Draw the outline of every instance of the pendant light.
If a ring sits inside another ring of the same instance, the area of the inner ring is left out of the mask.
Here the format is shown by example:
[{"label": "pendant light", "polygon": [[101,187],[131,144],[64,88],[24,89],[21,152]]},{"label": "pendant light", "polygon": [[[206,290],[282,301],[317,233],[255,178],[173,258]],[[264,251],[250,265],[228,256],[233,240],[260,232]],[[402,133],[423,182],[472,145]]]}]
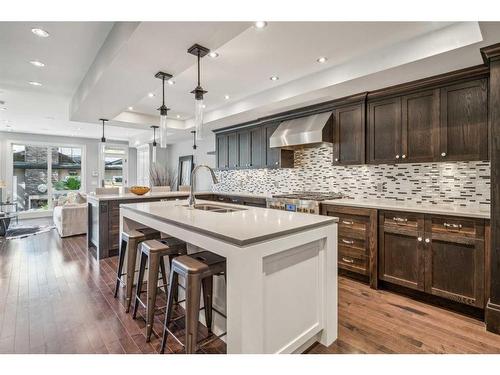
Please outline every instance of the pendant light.
[{"label": "pendant light", "polygon": [[104,132],[105,124],[105,123],[109,120],[105,119],[102,118],[98,120],[102,122],[102,133],[101,142],[102,144],[106,143],[106,140]]},{"label": "pendant light", "polygon": [[167,113],[169,109],[165,104],[165,81],[171,79],[173,75],[160,71],[154,76],[162,80],[162,105],[158,109],[160,112],[160,147],[165,148],[167,147]]},{"label": "pendant light", "polygon": [[153,129],[153,134],[154,132],[152,147],[153,145],[152,154],[152,162],[155,163],[156,163],[157,155],[157,151],[156,134],[156,129],[160,128],[159,127],[159,126],[154,125],[150,127]]},{"label": "pendant light", "polygon": [[197,141],[202,140],[203,111],[203,95],[208,92],[202,89],[200,82],[200,59],[209,53],[210,51],[209,49],[197,44],[195,44],[188,49],[188,53],[197,56],[197,86],[191,93],[195,95],[195,134]]}]

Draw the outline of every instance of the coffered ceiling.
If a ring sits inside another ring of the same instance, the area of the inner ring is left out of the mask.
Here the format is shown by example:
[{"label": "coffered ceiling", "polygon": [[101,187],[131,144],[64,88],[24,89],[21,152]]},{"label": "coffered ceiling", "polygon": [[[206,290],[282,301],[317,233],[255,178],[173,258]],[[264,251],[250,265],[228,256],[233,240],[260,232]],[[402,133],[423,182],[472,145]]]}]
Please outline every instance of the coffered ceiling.
[{"label": "coffered ceiling", "polygon": [[[192,91],[196,83],[196,58],[185,51],[194,43],[199,43],[218,53],[218,58],[202,58],[202,84],[206,91],[206,128],[215,128],[306,105],[481,63],[479,47],[500,41],[500,24],[469,22],[270,22],[264,29],[257,29],[252,22],[191,22],[53,23],[37,25],[22,23],[0,23],[0,100],[6,100],[9,110],[0,112],[1,120],[10,116],[11,125],[32,129],[42,120],[54,124],[42,132],[57,130],[62,133],[74,128],[89,129],[89,136],[98,137],[97,118],[109,117],[118,139],[146,141],[151,137],[149,126],[158,122],[157,109],[161,102],[161,81],[153,77],[159,69],[173,74],[175,84],[167,86],[167,104],[171,109],[171,142],[189,137],[194,106]],[[36,38],[30,31],[32,27],[46,28],[51,34],[49,38]],[[47,64],[44,68],[37,68],[27,63],[35,58]],[[34,88],[26,83],[31,80],[41,81],[43,86]],[[31,106],[35,100],[54,103],[44,106]],[[318,63],[318,57],[326,57],[326,62]],[[275,81],[269,80],[274,74],[280,78]],[[55,117],[48,109],[54,107]]]}]

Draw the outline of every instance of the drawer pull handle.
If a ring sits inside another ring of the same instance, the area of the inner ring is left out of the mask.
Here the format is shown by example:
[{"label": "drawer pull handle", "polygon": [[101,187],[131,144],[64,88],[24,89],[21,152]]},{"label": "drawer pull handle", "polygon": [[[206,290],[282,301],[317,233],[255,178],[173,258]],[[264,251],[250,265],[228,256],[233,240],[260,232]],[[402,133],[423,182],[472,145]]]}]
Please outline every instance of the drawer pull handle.
[{"label": "drawer pull handle", "polygon": [[408,219],[406,218],[397,217],[393,217],[393,221],[399,223],[407,223]]},{"label": "drawer pull handle", "polygon": [[342,242],[346,244],[354,244],[354,242],[355,241],[351,240],[342,239]]},{"label": "drawer pull handle", "polygon": [[348,225],[352,225],[355,223],[352,221],[342,220],[342,223]]},{"label": "drawer pull handle", "polygon": [[354,263],[354,260],[343,257],[342,260],[343,262],[350,263]]},{"label": "drawer pull handle", "polygon": [[462,229],[462,225],[461,224],[445,223],[447,222],[443,223],[443,226],[448,229],[455,229],[459,230]]},{"label": "drawer pull handle", "polygon": [[426,238],[425,241],[425,243],[430,243],[430,239],[428,238]]},{"label": "drawer pull handle", "polygon": [[422,242],[423,238],[421,237],[419,237],[417,238],[418,242]]}]

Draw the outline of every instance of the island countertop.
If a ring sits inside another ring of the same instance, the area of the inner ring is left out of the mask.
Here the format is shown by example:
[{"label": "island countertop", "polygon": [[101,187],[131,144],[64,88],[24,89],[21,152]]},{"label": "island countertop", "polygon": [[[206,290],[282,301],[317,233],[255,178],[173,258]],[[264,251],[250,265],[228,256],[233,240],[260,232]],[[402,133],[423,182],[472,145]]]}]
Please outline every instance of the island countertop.
[{"label": "island countertop", "polygon": [[129,210],[206,235],[214,237],[238,246],[244,246],[282,236],[299,232],[313,228],[332,224],[338,220],[334,217],[330,217],[291,212],[262,208],[227,204],[220,204],[208,201],[197,200],[197,204],[202,203],[227,207],[234,207],[237,211],[226,213],[215,212],[188,208],[186,200],[124,204],[119,207],[125,210]]}]

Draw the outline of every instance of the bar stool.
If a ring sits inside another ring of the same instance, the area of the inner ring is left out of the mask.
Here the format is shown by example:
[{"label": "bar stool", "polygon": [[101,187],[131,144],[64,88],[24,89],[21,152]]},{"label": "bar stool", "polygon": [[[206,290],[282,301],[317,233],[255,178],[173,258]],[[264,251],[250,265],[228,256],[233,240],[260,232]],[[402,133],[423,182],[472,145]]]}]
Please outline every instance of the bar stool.
[{"label": "bar stool", "polygon": [[[134,279],[137,251],[139,243],[146,240],[160,238],[161,236],[159,231],[149,228],[141,228],[138,229],[122,231],[121,236],[121,245],[119,249],[119,259],[116,282],[114,296],[116,298],[118,294],[119,287],[122,282],[121,278],[123,275],[127,275],[126,282],[126,312],[128,312],[130,308],[132,292],[132,288]],[[123,271],[123,266],[126,255],[127,257],[127,270],[125,274]]]},{"label": "bar stool", "polygon": [[200,304],[200,296],[201,288],[203,288],[203,295],[206,326],[211,333],[212,323],[212,306],[213,276],[225,274],[226,266],[226,262],[225,258],[209,251],[203,251],[194,254],[181,256],[174,259],[171,266],[168,299],[163,331],[163,335],[160,352],[164,352],[169,331],[168,326],[171,320],[174,301],[174,291],[178,289],[178,277],[182,276],[186,282],[184,286],[186,294],[185,301],[186,306],[185,311],[185,352],[189,354],[197,352],[197,339]]},{"label": "bar stool", "polygon": [[[168,255],[169,265],[172,265],[172,259],[180,255],[186,254],[187,250],[187,246],[185,242],[175,238],[171,237],[160,240],[150,240],[142,242],[141,247],[141,256],[134,308],[133,313],[133,318],[135,320],[139,304],[146,308],[146,342],[150,341],[153,325],[156,300],[158,285],[158,274],[161,269],[163,285],[167,298],[168,294],[167,283],[167,276],[165,266],[164,257]],[[146,262],[148,266],[147,295],[147,301],[145,304],[140,298],[144,277]]]}]

